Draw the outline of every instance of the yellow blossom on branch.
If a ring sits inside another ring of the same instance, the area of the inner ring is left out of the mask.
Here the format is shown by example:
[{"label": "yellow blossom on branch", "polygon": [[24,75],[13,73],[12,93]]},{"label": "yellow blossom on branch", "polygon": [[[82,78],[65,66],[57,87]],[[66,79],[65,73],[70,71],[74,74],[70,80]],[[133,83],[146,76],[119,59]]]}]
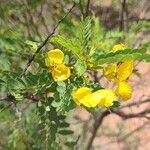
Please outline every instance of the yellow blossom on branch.
[{"label": "yellow blossom on branch", "polygon": [[129,82],[123,81],[119,81],[118,84],[116,91],[115,91],[117,96],[121,97],[123,101],[129,100],[132,96],[132,87],[127,83]]},{"label": "yellow blossom on branch", "polygon": [[58,82],[66,80],[69,78],[71,73],[70,72],[70,68],[63,64],[59,64],[55,66],[54,66],[51,71],[52,75],[53,78],[55,82]]},{"label": "yellow blossom on branch", "polygon": [[114,90],[108,89],[101,89],[97,91],[92,93],[90,89],[86,87],[82,87],[73,92],[73,99],[77,105],[81,105],[81,104],[87,107],[94,107],[98,106],[103,107],[109,107],[113,105],[113,101],[117,100],[117,98],[114,92],[112,91]]},{"label": "yellow blossom on branch", "polygon": [[53,49],[55,50],[51,50],[47,53],[48,55],[49,56],[45,59],[45,63],[47,67],[54,66],[52,65],[58,64],[62,64],[64,59],[64,54],[61,50],[57,49]]},{"label": "yellow blossom on branch", "polygon": [[131,61],[127,61],[122,63],[118,68],[117,75],[118,80],[124,81],[125,80],[132,74],[134,61],[132,59]]},{"label": "yellow blossom on branch", "polygon": [[90,88],[84,87],[82,87],[72,92],[73,99],[77,105],[81,105],[81,100],[86,96],[90,95],[92,92]]},{"label": "yellow blossom on branch", "polygon": [[117,70],[117,65],[115,64],[109,64],[108,66],[103,68],[103,75],[110,81],[114,81],[116,76]]},{"label": "yellow blossom on branch", "polygon": [[71,73],[70,72],[70,68],[68,67],[64,64],[63,63],[64,58],[64,54],[61,50],[57,49],[53,49],[55,50],[51,50],[48,52],[48,56],[45,60],[45,63],[48,68],[49,66],[50,71],[52,74],[52,76],[55,82],[58,82],[66,80],[69,78]]},{"label": "yellow blossom on branch", "polygon": [[[127,81],[126,81],[131,74],[132,74],[133,70],[134,60],[130,60],[128,61],[123,62],[119,65],[115,64],[116,63],[112,64],[109,64],[107,67],[103,68],[103,75],[110,81],[115,81],[117,84],[116,95],[120,97],[121,97],[121,99],[125,101],[126,100],[130,99],[132,95],[132,88],[128,83]],[[127,48],[127,46],[123,44],[118,44],[114,46],[112,50],[115,51],[123,50]]]},{"label": "yellow blossom on branch", "polygon": [[94,107],[98,106],[103,107],[109,107],[113,105],[113,101],[117,100],[117,98],[114,92],[112,91],[114,90],[108,89],[101,89],[97,91],[92,93],[92,94],[89,95],[83,98],[81,102],[83,102],[81,103],[87,107]]}]

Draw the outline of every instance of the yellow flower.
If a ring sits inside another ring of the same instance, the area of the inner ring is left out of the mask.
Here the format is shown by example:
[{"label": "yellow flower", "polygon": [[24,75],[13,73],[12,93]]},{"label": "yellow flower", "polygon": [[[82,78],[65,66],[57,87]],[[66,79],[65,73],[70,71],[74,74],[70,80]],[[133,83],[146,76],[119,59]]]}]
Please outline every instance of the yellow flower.
[{"label": "yellow flower", "polygon": [[127,61],[121,64],[118,69],[117,74],[118,80],[124,81],[125,80],[132,74],[134,61],[132,59],[131,61]]},{"label": "yellow flower", "polygon": [[103,68],[103,75],[110,81],[114,81],[116,76],[117,70],[117,65],[115,64],[109,64],[108,66]]},{"label": "yellow flower", "polygon": [[80,105],[81,104],[81,100],[86,96],[90,95],[92,92],[90,88],[84,87],[82,87],[78,89],[74,91],[73,90],[72,97],[73,95],[73,99],[77,105]]},{"label": "yellow flower", "polygon": [[114,91],[111,89],[102,89],[100,90],[96,91],[98,92],[94,92],[98,95],[101,95],[101,97],[98,105],[102,107],[105,107],[103,106],[108,107],[109,107],[113,105],[113,102],[117,100],[117,96],[116,96]]},{"label": "yellow flower", "polygon": [[54,81],[58,82],[63,81],[69,78],[70,76],[70,68],[63,64],[59,64],[55,66],[54,66],[51,71]]},{"label": "yellow flower", "polygon": [[101,89],[93,93],[92,93],[90,89],[86,87],[83,87],[79,89],[78,90],[73,92],[73,99],[77,105],[81,105],[81,104],[87,107],[94,107],[98,106],[105,107],[109,107],[113,105],[113,100],[114,102],[117,98],[114,92],[110,89]]},{"label": "yellow flower", "polygon": [[126,45],[121,43],[122,44],[119,44],[115,45],[112,49],[112,51],[116,52],[117,51],[126,49],[128,47]]},{"label": "yellow flower", "polygon": [[132,87],[127,83],[129,82],[123,81],[119,81],[118,84],[118,86],[115,92],[116,92],[116,95],[121,97],[123,101],[124,100],[125,101],[131,98],[132,94]]},{"label": "yellow flower", "polygon": [[53,49],[55,50],[51,50],[48,52],[48,56],[45,60],[45,63],[47,67],[54,66],[52,65],[58,64],[62,64],[64,59],[64,54],[61,50],[57,49]]},{"label": "yellow flower", "polygon": [[114,92],[110,89],[101,89],[97,91],[84,97],[81,101],[81,105],[82,104],[87,107],[94,107],[98,106],[105,107],[109,107],[113,105],[113,101],[117,100],[117,98]]}]

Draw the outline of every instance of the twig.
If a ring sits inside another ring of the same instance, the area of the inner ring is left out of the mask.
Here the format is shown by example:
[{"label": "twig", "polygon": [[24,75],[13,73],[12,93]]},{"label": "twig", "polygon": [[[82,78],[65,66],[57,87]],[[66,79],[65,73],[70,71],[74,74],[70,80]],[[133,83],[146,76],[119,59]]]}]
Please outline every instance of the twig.
[{"label": "twig", "polygon": [[89,14],[90,8],[90,0],[88,0],[87,3],[85,15],[86,18]]},{"label": "twig", "polygon": [[91,136],[87,146],[86,150],[90,150],[91,147],[95,137],[96,137],[96,136],[98,129],[102,123],[104,118],[108,115],[110,114],[110,112],[106,110],[107,111],[104,111],[100,114],[96,120],[95,120],[93,129],[92,136]]},{"label": "twig", "polygon": [[126,0],[121,0],[121,16],[120,27],[120,31],[125,30],[127,31],[128,29],[128,12],[127,7]]},{"label": "twig", "polygon": [[136,105],[143,104],[149,102],[150,102],[150,99],[145,99],[147,100],[139,101],[137,103],[137,101],[130,103],[121,107],[120,109],[126,108],[127,107],[131,107]]},{"label": "twig", "polygon": [[79,4],[82,16],[84,17],[84,11],[82,3],[82,0],[79,0]]},{"label": "twig", "polygon": [[66,18],[70,13],[76,5],[76,4],[73,0],[73,5],[69,10],[58,22],[54,27],[52,31],[43,42],[44,43],[40,43],[42,44],[37,48],[37,50],[32,56],[29,60],[24,70],[23,71],[22,75],[25,75],[26,72],[29,67],[33,61],[34,61],[35,57],[46,44],[51,36],[54,34],[59,25],[62,21],[62,19],[63,21],[65,17]]},{"label": "twig", "polygon": [[147,109],[146,109],[140,112],[136,113],[126,113],[122,111],[118,110],[117,111],[113,111],[113,113],[117,114],[117,115],[126,120],[129,119],[139,117],[143,117],[145,115],[150,113],[150,108],[149,108]]}]

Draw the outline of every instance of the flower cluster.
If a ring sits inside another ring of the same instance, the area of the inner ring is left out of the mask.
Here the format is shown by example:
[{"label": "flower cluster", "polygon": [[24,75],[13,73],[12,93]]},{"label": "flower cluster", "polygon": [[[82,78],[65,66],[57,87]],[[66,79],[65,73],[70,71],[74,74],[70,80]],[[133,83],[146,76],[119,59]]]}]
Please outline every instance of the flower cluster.
[{"label": "flower cluster", "polygon": [[[125,101],[131,98],[132,94],[132,88],[127,81],[128,77],[132,74],[134,61],[132,60],[128,61],[127,61],[120,63],[122,64],[118,64],[112,63],[114,64],[109,64],[107,67],[103,68],[103,75],[110,81],[115,81],[113,82],[117,83],[117,87],[115,91],[116,95],[120,97],[121,97],[121,99]],[[126,47],[126,46],[122,44],[118,44],[113,47],[113,51],[123,50],[128,47]]]},{"label": "flower cluster", "polygon": [[[104,107],[108,107],[112,106],[114,101],[116,101],[118,97],[121,97],[123,101],[130,99],[132,95],[132,89],[130,85],[129,85],[127,81],[128,77],[132,74],[134,61],[132,60],[124,62],[123,62],[119,64],[114,64],[116,63],[110,64],[108,66],[103,68],[103,75],[110,81],[115,81],[113,82],[117,83],[117,87],[115,91],[111,89],[102,89],[95,91],[97,92],[92,92],[90,88],[84,87],[82,87],[72,92],[73,98],[74,100],[77,105],[83,105],[87,107],[98,107],[96,106]],[[123,50],[127,48],[124,44],[117,44],[119,45],[115,45],[112,50],[114,51]]]},{"label": "flower cluster", "polygon": [[58,82],[66,80],[70,77],[70,68],[63,63],[64,59],[64,54],[61,50],[57,49],[53,49],[55,50],[50,50],[47,54],[47,58],[45,59],[45,63],[46,65],[49,69],[55,82]]},{"label": "flower cluster", "polygon": [[[132,95],[132,89],[130,85],[129,85],[127,81],[128,77],[132,74],[134,61],[130,60],[131,61],[127,61],[118,63],[114,63],[110,64],[103,68],[103,74],[109,81],[113,81],[117,84],[117,88],[115,90],[111,89],[100,89],[94,92],[89,88],[87,87],[81,87],[77,89],[72,92],[72,96],[74,101],[77,105],[82,105],[88,107],[98,107],[96,106],[105,107],[109,107],[113,105],[114,101],[117,101],[118,96],[119,97],[124,101],[130,99]],[[57,49],[53,49],[55,50],[50,50],[47,55],[48,55],[46,59],[45,58],[45,63],[46,65],[49,69],[55,82],[58,82],[66,80],[70,77],[70,68],[63,63],[64,59],[64,54],[61,50]],[[123,50],[127,48],[124,44],[118,44],[113,47],[112,51],[117,52],[115,51],[122,50]]]}]

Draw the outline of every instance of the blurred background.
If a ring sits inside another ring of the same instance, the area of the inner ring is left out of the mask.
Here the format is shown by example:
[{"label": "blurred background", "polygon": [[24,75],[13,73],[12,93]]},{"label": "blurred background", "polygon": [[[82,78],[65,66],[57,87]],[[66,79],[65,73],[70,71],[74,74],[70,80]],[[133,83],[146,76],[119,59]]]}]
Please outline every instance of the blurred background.
[{"label": "blurred background", "polygon": [[[77,145],[76,149],[83,150],[85,145],[89,145],[89,149],[94,150],[149,150],[150,148],[150,111],[150,64],[142,62],[143,63],[136,62],[134,74],[130,77],[129,81],[132,85],[134,90],[133,95],[131,100],[123,103],[123,107],[120,114],[101,115],[103,111],[97,114],[98,115],[94,118],[83,108],[79,107],[70,112],[68,120],[71,124],[70,128],[75,131],[74,138],[77,139]],[[73,4],[73,0],[0,0],[0,76],[1,78],[11,73],[16,74],[21,73],[31,55],[33,54],[34,46],[34,42],[39,44],[51,33],[52,29]],[[98,23],[100,41],[98,42],[100,49],[110,49],[114,43],[122,42],[126,44],[131,48],[139,48],[146,44],[149,44],[150,34],[150,0],[80,0],[76,0],[77,5],[61,23],[55,34],[63,34],[67,36],[76,34],[79,30],[75,28],[79,23],[82,17],[86,15],[94,16]],[[26,100],[16,106],[11,106],[10,102],[5,100],[6,92],[0,81],[1,90],[0,97],[0,150],[12,150],[41,149],[36,134],[36,128],[37,118],[35,110],[36,104],[35,102]],[[90,76],[92,80],[100,82],[103,87],[113,87],[101,74],[100,72],[89,72]],[[43,65],[41,57],[35,59],[28,71],[36,74],[39,70],[39,66]],[[47,44],[43,50],[42,53],[54,46]]]}]

